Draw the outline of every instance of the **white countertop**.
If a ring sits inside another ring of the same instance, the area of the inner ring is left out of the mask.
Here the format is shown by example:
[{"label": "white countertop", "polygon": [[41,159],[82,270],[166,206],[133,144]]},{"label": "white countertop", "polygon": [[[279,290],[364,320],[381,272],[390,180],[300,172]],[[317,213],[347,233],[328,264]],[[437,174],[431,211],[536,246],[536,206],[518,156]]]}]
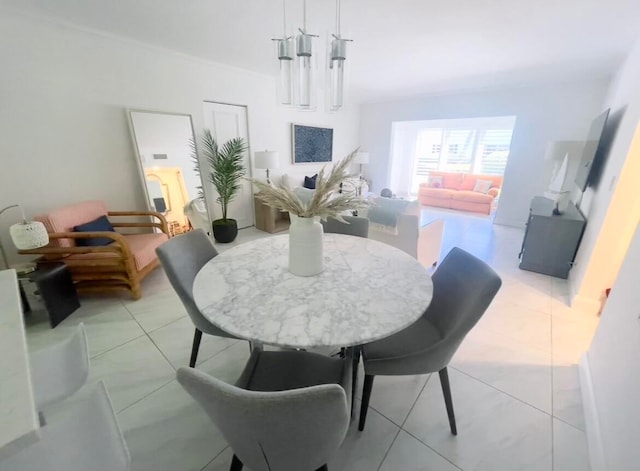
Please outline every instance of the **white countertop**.
[{"label": "white countertop", "polygon": [[275,236],[246,243],[223,252],[204,266],[195,279],[193,291],[196,304],[204,315],[213,323],[231,334],[267,344],[298,348],[359,345],[386,337],[407,327],[419,319],[431,301],[433,288],[430,276],[417,260],[392,246],[369,239],[327,233],[324,237],[324,271],[318,275],[310,277],[295,276],[288,271],[288,235]]},{"label": "white countertop", "polygon": [[27,346],[17,278],[15,270],[0,271],[0,460],[24,447],[36,442],[39,438],[39,420],[34,400],[29,367]]}]

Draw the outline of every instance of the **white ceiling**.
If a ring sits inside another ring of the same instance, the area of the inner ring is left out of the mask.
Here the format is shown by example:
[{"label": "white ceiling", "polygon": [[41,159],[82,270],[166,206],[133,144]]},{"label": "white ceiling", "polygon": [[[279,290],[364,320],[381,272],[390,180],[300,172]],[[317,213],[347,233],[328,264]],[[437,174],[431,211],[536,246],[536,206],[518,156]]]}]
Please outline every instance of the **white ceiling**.
[{"label": "white ceiling", "polygon": [[[354,39],[349,51],[351,95],[362,101],[378,101],[394,97],[475,89],[500,85],[516,85],[609,75],[619,65],[635,39],[640,18],[640,0],[342,0],[342,35]],[[282,0],[0,0],[0,5],[10,9],[45,16],[203,58],[263,73],[275,74],[277,70],[274,47],[270,39],[282,35]],[[308,32],[321,34],[323,48],[329,32],[335,29],[335,0],[307,0]],[[290,35],[302,22],[302,0],[286,0]]]}]

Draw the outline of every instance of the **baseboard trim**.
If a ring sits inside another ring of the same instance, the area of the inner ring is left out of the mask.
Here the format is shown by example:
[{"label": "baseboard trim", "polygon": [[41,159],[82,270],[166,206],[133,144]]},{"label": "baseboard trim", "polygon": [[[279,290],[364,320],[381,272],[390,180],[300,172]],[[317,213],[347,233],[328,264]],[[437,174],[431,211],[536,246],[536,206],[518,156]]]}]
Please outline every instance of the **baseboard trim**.
[{"label": "baseboard trim", "polygon": [[591,471],[607,471],[604,449],[595,398],[589,362],[588,352],[585,352],[582,356],[579,363],[579,373],[581,389],[585,420],[587,440],[591,467]]},{"label": "baseboard trim", "polygon": [[522,219],[515,219],[503,218],[496,216],[494,219],[494,224],[499,225],[519,228],[522,229],[526,226],[525,225]]},{"label": "baseboard trim", "polygon": [[570,304],[572,308],[576,308],[583,312],[587,312],[588,314],[597,315],[599,314],[603,306],[601,301],[596,299],[590,298],[575,294],[571,299]]}]

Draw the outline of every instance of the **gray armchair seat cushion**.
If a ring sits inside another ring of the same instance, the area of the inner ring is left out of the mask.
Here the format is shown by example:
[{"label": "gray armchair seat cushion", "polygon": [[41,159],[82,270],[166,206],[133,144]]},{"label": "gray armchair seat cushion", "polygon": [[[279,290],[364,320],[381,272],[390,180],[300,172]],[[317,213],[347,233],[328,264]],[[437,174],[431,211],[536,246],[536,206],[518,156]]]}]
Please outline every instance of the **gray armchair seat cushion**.
[{"label": "gray armchair seat cushion", "polygon": [[[309,352],[289,351],[263,351],[254,353],[245,368],[237,385],[242,388],[254,391],[282,391],[303,388],[323,384],[342,384],[345,367],[345,362],[339,359],[331,358]],[[346,387],[350,386],[347,380]]]},{"label": "gray armchair seat cushion", "polygon": [[367,361],[371,361],[384,358],[393,359],[398,359],[425,350],[441,341],[443,337],[439,330],[428,320],[424,316],[407,328],[389,337],[367,344],[363,348],[363,355]]}]

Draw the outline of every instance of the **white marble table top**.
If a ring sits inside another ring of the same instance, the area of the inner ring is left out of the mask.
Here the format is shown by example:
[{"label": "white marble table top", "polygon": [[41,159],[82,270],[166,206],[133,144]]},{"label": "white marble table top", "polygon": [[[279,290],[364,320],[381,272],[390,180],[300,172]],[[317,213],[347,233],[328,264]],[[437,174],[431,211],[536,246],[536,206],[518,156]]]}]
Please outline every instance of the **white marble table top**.
[{"label": "white marble table top", "polygon": [[225,331],[243,338],[267,344],[298,348],[325,346],[353,346],[384,338],[409,326],[421,316],[431,301],[433,288],[430,276],[419,262],[399,249],[374,240],[327,233],[324,237],[324,271],[318,275],[310,277],[295,276],[288,271],[288,235],[275,236],[246,243],[225,251],[206,264],[199,272],[194,282],[193,292],[196,305],[210,321]]},{"label": "white marble table top", "polygon": [[34,399],[31,381],[26,340],[17,278],[15,270],[2,270],[0,274],[0,461],[7,456],[39,440],[39,420]]}]

